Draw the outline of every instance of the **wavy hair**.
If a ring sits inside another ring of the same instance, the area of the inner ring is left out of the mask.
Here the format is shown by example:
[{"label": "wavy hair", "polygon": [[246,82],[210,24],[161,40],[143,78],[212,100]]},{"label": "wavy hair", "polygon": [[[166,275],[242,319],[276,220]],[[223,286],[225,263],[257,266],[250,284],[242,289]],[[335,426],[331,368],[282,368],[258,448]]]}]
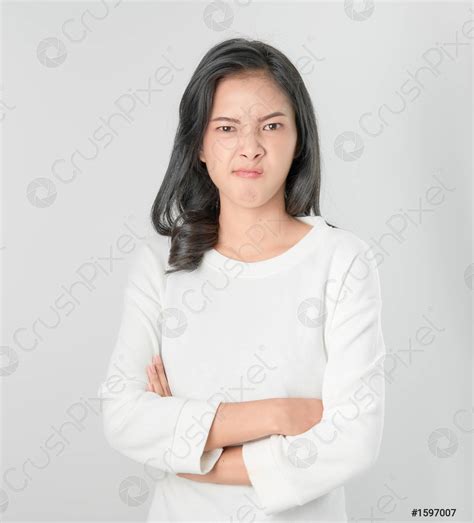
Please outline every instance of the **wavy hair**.
[{"label": "wavy hair", "polygon": [[220,200],[218,190],[208,174],[206,166],[199,157],[205,131],[210,117],[216,85],[220,79],[230,75],[253,72],[265,73],[273,78],[290,100],[294,108],[297,131],[297,151],[289,170],[285,183],[285,210],[291,216],[320,215],[319,202],[321,179],[319,138],[315,114],[311,99],[298,70],[282,52],[262,41],[240,38],[232,38],[218,43],[204,55],[194,72],[183,94],[179,107],[179,121],[169,163],[151,210],[151,218],[154,228],[159,234],[171,237],[167,274],[181,270],[192,271],[199,267],[204,253],[215,246],[218,240]]}]

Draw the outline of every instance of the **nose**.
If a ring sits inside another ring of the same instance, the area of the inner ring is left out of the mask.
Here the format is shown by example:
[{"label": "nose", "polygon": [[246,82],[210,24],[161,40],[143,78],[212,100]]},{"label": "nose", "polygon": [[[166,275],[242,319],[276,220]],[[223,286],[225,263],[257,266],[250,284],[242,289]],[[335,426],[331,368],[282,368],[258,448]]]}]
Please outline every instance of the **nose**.
[{"label": "nose", "polygon": [[245,157],[249,160],[253,160],[263,155],[264,150],[260,142],[258,134],[252,130],[247,127],[243,131],[239,141],[239,154]]}]

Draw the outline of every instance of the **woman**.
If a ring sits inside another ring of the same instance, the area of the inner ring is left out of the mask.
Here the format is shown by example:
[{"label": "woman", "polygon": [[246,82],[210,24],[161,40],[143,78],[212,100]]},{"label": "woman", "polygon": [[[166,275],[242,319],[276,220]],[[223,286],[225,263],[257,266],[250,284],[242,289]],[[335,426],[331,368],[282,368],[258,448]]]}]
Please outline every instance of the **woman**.
[{"label": "woman", "polygon": [[131,268],[125,294],[121,326],[106,380],[101,386],[105,434],[111,446],[127,456],[160,472],[148,519],[162,521],[230,521],[247,517],[254,521],[346,521],[344,483],[370,468],[379,454],[383,426],[385,387],[382,361],[385,351],[381,327],[381,297],[378,270],[367,243],[351,232],[328,224],[319,213],[320,161],[317,126],[310,97],[297,70],[281,52],[264,42],[236,38],[219,43],[205,54],[184,92],[179,109],[180,118],[170,162],[153,206],[152,219],[157,234],[141,245]]}]

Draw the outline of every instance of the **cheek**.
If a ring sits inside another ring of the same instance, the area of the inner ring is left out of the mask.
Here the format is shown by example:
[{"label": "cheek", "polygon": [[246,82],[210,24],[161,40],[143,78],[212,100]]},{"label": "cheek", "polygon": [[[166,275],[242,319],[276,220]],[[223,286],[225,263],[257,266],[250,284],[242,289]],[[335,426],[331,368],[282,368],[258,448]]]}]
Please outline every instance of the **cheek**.
[{"label": "cheek", "polygon": [[205,153],[208,170],[210,172],[212,171],[217,174],[221,171],[227,170],[229,164],[233,158],[238,145],[237,140],[232,137],[219,137],[211,136],[205,142]]},{"label": "cheek", "polygon": [[232,156],[224,149],[222,147],[220,143],[215,141],[209,141],[206,150],[206,166],[209,176],[216,187],[222,190],[228,182],[228,172],[230,168]]},{"label": "cheek", "polygon": [[295,149],[297,140],[297,136],[292,133],[282,133],[277,136],[271,138],[274,138],[271,142],[272,149],[274,153],[280,157],[284,157],[287,156],[291,157]]}]

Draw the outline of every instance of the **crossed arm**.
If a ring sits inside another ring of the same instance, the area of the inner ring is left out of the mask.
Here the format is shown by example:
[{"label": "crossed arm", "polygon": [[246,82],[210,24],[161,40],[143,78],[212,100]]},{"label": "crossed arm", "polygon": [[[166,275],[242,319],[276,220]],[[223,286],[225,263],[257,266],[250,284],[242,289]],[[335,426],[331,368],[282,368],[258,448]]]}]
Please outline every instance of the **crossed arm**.
[{"label": "crossed arm", "polygon": [[[252,485],[249,478],[242,454],[242,443],[275,434],[297,434],[303,432],[321,419],[323,411],[322,401],[318,399],[296,398],[277,398],[234,403],[221,403],[216,411],[216,415],[210,429],[204,451],[208,451],[218,448],[225,448],[214,467],[206,474],[177,473],[178,476],[196,481],[234,485]],[[148,384],[146,390],[163,396],[172,396],[163,363],[158,354],[147,367]],[[242,423],[243,418],[247,423]]]},{"label": "crossed arm", "polygon": [[[375,256],[367,259],[368,244],[349,236],[334,256],[332,274],[336,279],[341,273],[341,281],[334,305],[322,326],[327,358],[321,390],[323,401],[316,398],[275,398],[238,403],[213,403],[195,398],[175,397],[171,393],[162,363],[158,357],[147,371],[148,383],[144,372],[153,354],[160,354],[160,328],[156,319],[162,310],[156,275],[162,270],[151,247],[145,246],[139,252],[130,274],[125,292],[121,325],[105,379],[98,388],[98,396],[102,401],[104,432],[111,446],[130,458],[191,480],[227,484],[252,485],[265,513],[271,515],[315,500],[369,469],[375,462],[380,451],[384,420],[385,372],[383,361],[386,353],[381,324],[381,291]],[[301,444],[318,458],[315,466],[300,467],[294,457]],[[188,431],[197,429],[208,434],[195,445],[189,443]]]}]

